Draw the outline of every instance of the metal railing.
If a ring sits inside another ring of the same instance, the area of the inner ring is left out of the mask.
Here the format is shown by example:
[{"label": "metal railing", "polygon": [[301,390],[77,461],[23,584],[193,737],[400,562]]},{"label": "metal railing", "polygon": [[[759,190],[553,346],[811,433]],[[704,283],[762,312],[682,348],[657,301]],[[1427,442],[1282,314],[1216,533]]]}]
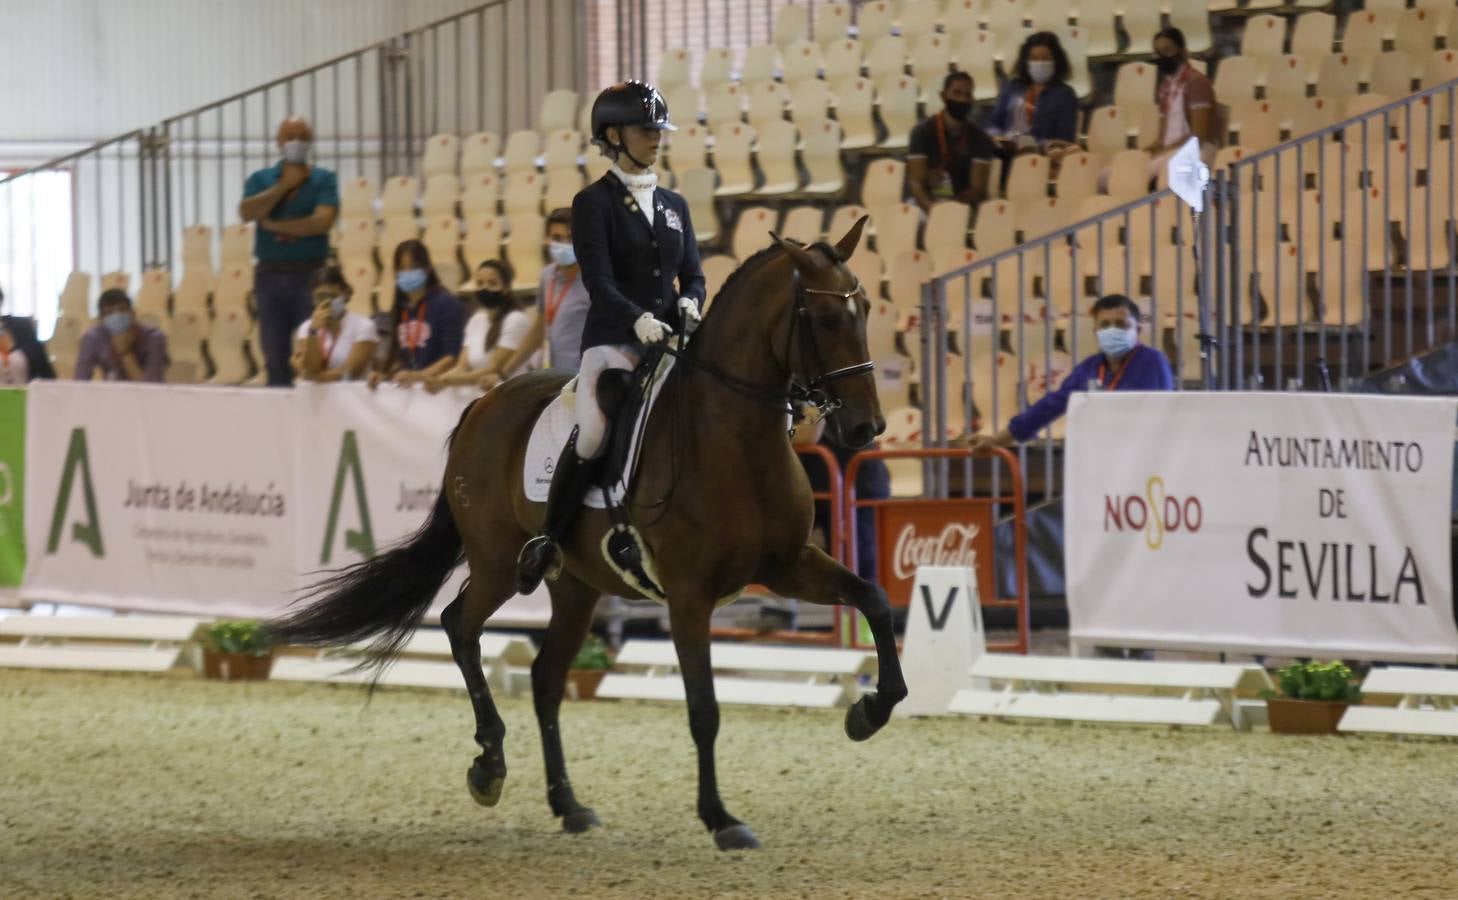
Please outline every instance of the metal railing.
[{"label": "metal railing", "polygon": [[216,236],[237,219],[236,209],[246,175],[277,160],[275,135],[279,122],[289,114],[308,117],[314,129],[313,159],[337,173],[341,186],[350,178],[369,176],[380,186],[388,176],[415,172],[424,141],[434,133],[508,132],[532,126],[543,97],[551,88],[579,88],[583,81],[586,38],[576,0],[493,0],[476,7],[1,179],[0,220],[13,242],[37,176],[69,173],[72,189],[71,268],[96,274],[115,270],[136,274],[153,267],[178,269],[182,230],[191,225],[210,225]]}]

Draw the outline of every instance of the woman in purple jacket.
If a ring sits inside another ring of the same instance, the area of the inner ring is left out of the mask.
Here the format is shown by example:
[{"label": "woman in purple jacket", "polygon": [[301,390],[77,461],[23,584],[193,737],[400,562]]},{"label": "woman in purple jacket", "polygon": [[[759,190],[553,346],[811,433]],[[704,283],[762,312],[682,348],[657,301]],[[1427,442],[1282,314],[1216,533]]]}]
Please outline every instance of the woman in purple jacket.
[{"label": "woman in purple jacket", "polygon": [[1056,389],[1010,420],[1008,427],[992,435],[974,435],[969,443],[973,450],[990,446],[1007,447],[1029,440],[1066,411],[1070,395],[1076,391],[1088,390],[1091,384],[1098,384],[1102,390],[1145,391],[1168,391],[1173,389],[1173,374],[1167,358],[1158,349],[1139,343],[1140,311],[1134,301],[1124,295],[1108,295],[1099,299],[1093,306],[1094,330],[1101,351],[1081,361]]},{"label": "woman in purple jacket", "polygon": [[1057,155],[1077,145],[1078,97],[1067,82],[1071,75],[1071,63],[1057,36],[1050,32],[1038,32],[1028,37],[1022,45],[1008,81],[1004,85],[993,108],[984,120],[984,130],[998,140],[1006,154],[1031,151]]}]

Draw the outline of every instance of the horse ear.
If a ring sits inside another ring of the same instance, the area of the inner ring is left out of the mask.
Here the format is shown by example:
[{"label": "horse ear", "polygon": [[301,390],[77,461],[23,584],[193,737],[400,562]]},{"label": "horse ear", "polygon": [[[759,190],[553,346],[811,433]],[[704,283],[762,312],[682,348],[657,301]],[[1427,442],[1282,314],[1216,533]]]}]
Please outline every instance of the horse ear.
[{"label": "horse ear", "polygon": [[799,270],[806,273],[815,271],[820,266],[812,255],[804,248],[793,241],[786,240],[771,230],[770,235],[774,241],[790,255]]},{"label": "horse ear", "polygon": [[854,253],[860,241],[864,227],[869,218],[869,215],[863,215],[840,240],[836,245],[837,254],[841,260],[849,260]]}]

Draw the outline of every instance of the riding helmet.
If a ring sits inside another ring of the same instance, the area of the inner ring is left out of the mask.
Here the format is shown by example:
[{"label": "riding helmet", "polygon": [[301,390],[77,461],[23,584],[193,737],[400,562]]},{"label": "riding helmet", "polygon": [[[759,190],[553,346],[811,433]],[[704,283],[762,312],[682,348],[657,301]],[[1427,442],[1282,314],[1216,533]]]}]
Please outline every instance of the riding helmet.
[{"label": "riding helmet", "polygon": [[593,141],[607,144],[606,129],[610,127],[636,126],[661,131],[676,131],[676,127],[670,121],[666,102],[657,89],[651,85],[635,80],[631,80],[610,87],[601,92],[594,102],[591,113],[591,131]]}]

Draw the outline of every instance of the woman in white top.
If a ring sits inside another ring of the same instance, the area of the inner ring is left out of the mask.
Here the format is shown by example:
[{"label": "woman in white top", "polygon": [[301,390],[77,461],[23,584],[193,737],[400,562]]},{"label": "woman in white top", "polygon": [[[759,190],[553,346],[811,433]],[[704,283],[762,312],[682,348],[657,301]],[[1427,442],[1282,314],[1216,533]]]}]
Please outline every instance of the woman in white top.
[{"label": "woman in white top", "polygon": [[347,311],[351,290],[339,266],[329,265],[320,270],[313,284],[314,314],[297,330],[293,367],[300,379],[319,382],[333,382],[364,379],[375,352],[378,338],[374,323],[369,318]]},{"label": "woman in white top", "polygon": [[481,307],[467,321],[462,349],[454,367],[442,375],[426,379],[427,390],[434,392],[450,386],[478,385],[484,391],[521,372],[535,367],[535,354],[510,371],[502,371],[518,348],[522,347],[532,330],[532,317],[522,309],[510,292],[515,270],[504,260],[491,259],[479,264],[473,278],[477,289],[474,295]]}]

